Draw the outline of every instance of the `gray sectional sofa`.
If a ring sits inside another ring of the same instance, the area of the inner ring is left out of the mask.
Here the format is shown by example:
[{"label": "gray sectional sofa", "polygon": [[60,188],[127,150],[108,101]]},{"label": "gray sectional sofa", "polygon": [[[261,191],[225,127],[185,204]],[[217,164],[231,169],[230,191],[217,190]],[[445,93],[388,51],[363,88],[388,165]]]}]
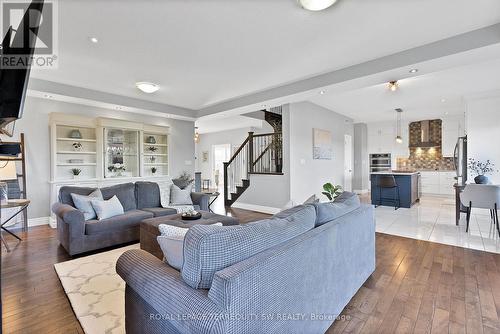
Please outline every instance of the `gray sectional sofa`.
[{"label": "gray sectional sofa", "polygon": [[128,334],[149,333],[324,333],[358,290],[375,269],[375,226],[373,208],[368,205],[360,205],[358,196],[345,192],[336,202],[303,205],[281,212],[270,219],[237,226],[193,226],[186,235],[184,242],[184,261],[180,272],[174,269],[147,252],[140,250],[131,250],[124,253],[117,262],[117,272],[125,281],[126,330]]},{"label": "gray sectional sofa", "polygon": [[[162,207],[160,201],[160,191],[157,183],[139,181],[135,183],[126,183],[103,188],[100,188],[104,199],[108,199],[116,195],[124,208],[125,214],[102,220],[91,220],[85,221],[83,213],[74,207],[71,193],[83,195],[90,195],[96,188],[66,186],[61,188],[59,194],[59,202],[54,204],[52,208],[57,220],[58,238],[61,244],[70,255],[74,255],[103,248],[139,240],[139,227],[142,220],[155,217],[170,215],[178,213],[175,209]],[[192,192],[191,197],[196,210],[208,210],[208,202],[209,198],[206,194]]]}]

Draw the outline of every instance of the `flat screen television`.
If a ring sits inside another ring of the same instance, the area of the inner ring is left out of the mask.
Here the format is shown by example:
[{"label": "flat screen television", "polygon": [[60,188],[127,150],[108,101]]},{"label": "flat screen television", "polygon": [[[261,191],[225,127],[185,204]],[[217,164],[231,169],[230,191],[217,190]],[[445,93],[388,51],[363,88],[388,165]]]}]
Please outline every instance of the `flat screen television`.
[{"label": "flat screen television", "polygon": [[43,0],[38,1],[34,0],[29,5],[17,29],[10,26],[7,30],[2,42],[2,47],[0,51],[0,134],[4,134],[12,136],[14,122],[22,116],[30,72],[31,65],[25,66],[12,66],[11,64],[5,65],[4,58],[9,59],[15,59],[15,57],[22,57],[30,60],[34,53],[38,30],[42,14],[43,4]]}]

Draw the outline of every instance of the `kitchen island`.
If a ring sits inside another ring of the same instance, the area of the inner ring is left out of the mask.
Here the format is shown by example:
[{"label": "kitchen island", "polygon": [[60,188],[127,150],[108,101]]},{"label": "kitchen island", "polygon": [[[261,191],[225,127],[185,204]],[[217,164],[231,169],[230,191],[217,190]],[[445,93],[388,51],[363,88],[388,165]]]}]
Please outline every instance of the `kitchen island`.
[{"label": "kitchen island", "polygon": [[394,207],[396,202],[385,200],[380,201],[380,197],[385,198],[395,198],[397,190],[395,189],[382,188],[378,187],[378,178],[382,175],[393,175],[397,184],[399,189],[400,207],[405,208],[409,208],[414,204],[419,201],[420,197],[419,185],[420,181],[420,172],[403,172],[393,171],[391,172],[374,172],[370,174],[371,188],[371,203],[374,205],[390,206]]}]

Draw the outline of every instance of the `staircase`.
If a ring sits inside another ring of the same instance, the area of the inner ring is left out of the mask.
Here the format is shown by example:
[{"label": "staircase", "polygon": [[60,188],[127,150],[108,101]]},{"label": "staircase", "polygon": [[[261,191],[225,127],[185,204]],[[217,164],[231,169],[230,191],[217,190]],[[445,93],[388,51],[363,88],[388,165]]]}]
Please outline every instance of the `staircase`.
[{"label": "staircase", "polygon": [[229,161],[224,163],[224,201],[226,206],[231,206],[250,186],[250,175],[254,174],[275,175],[282,175],[283,167],[283,151],[282,134],[281,107],[278,107],[280,112],[263,110],[265,119],[274,129],[275,133],[257,134],[249,132],[247,137],[243,143],[234,154]]}]

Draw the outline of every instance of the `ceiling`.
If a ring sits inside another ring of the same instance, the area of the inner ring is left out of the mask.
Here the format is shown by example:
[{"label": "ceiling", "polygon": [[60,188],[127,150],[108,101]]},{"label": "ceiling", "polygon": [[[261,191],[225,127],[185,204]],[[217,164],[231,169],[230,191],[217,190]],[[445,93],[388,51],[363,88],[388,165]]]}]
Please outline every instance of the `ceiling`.
[{"label": "ceiling", "polygon": [[[500,0],[418,0],[405,1],[383,0],[342,0],[324,12],[312,12],[301,9],[295,0],[216,0],[206,1],[184,0],[155,1],[119,0],[58,1],[59,19],[59,67],[55,70],[32,70],[32,77],[70,86],[74,86],[136,99],[197,110],[222,102],[381,57],[484,27],[500,22]],[[137,90],[133,84],[138,81],[152,81],[162,86],[158,93],[147,95]],[[99,44],[91,44],[88,37],[98,37]],[[322,104],[336,106],[335,102],[325,98]]]},{"label": "ceiling", "polygon": [[500,92],[500,53],[497,59],[454,68],[408,78],[398,81],[399,88],[395,93],[389,90],[386,82],[384,83],[340,93],[317,95],[310,100],[319,105],[352,118],[357,122],[367,122],[391,120],[395,119],[395,108],[403,108],[405,120],[418,120],[457,114],[462,114],[465,110],[465,102],[467,98],[490,92]]}]

